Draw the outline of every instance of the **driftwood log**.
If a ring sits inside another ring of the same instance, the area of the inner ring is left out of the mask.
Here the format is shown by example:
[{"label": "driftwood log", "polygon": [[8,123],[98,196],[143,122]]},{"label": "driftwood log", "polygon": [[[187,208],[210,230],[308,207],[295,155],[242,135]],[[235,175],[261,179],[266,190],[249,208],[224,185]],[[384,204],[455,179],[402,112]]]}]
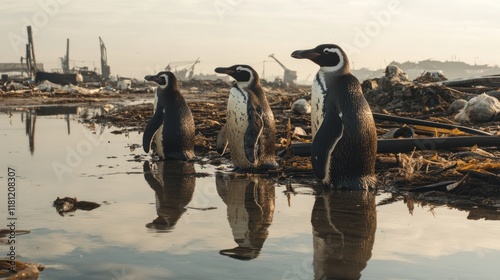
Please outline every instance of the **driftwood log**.
[{"label": "driftwood log", "polygon": [[[500,137],[491,135],[490,133],[475,129],[458,125],[446,124],[410,118],[401,117],[382,114],[374,113],[374,119],[378,120],[391,121],[408,124],[420,125],[439,128],[452,129],[458,129],[464,132],[478,136],[437,137],[420,138],[386,139],[378,139],[378,143],[377,153],[398,153],[411,152],[415,150],[430,150],[447,149],[463,147],[482,146],[500,146]],[[293,143],[289,148],[294,155],[301,156],[310,156],[311,143]],[[286,150],[277,154],[280,156],[286,155]]]}]

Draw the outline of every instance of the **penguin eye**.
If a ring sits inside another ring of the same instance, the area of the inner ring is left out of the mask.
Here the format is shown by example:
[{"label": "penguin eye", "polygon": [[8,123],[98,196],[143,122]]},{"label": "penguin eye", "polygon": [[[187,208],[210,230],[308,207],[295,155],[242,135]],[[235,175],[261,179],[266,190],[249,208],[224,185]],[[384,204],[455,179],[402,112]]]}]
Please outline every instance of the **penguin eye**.
[{"label": "penguin eye", "polygon": [[323,51],[324,54],[326,54],[330,53],[330,50],[325,48]]}]

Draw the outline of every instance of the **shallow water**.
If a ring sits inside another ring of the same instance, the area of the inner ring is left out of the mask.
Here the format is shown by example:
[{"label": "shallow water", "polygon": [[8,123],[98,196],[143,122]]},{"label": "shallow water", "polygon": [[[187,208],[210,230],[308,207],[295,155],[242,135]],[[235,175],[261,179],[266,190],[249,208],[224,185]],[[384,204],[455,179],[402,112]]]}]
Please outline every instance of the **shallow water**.
[{"label": "shallow water", "polygon": [[[315,194],[310,186],[291,183],[297,193],[286,197],[286,187],[272,180],[257,177],[235,178],[228,175],[215,175],[215,166],[169,162],[151,163],[140,147],[134,150],[132,145],[141,143],[141,133],[113,134],[114,127],[97,126],[91,127],[79,122],[80,117],[102,112],[100,108],[20,110],[0,113],[0,153],[2,160],[0,175],[1,181],[0,204],[2,225],[7,225],[7,166],[15,167],[17,177],[16,198],[16,228],[32,232],[16,236],[16,253],[19,260],[44,264],[46,268],[40,275],[40,279],[325,279],[329,277],[373,279],[498,279],[500,254],[500,223],[495,220],[471,220],[468,212],[442,206],[417,206],[412,210],[402,201],[380,206],[379,202],[392,196],[385,193],[374,195],[364,193],[338,192]],[[66,196],[99,203],[100,207],[91,211],[79,210],[61,216],[51,204],[56,198]],[[4,238],[0,243],[0,249],[4,257],[9,249]]]}]

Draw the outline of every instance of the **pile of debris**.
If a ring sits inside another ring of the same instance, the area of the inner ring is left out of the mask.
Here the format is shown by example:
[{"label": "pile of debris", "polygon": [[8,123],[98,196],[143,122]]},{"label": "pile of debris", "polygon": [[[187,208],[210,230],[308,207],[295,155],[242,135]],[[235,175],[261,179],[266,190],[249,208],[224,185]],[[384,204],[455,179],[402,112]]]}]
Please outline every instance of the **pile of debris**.
[{"label": "pile of debris", "polygon": [[362,87],[366,98],[374,112],[381,112],[399,115],[409,115],[413,117],[444,116],[455,114],[451,121],[456,121],[460,123],[478,123],[499,120],[500,106],[498,99],[500,95],[500,76],[491,76],[467,79],[449,80],[440,72],[426,72],[412,82],[408,79],[407,75],[396,66],[391,65],[386,68],[385,76],[364,81]]},{"label": "pile of debris", "polygon": [[422,84],[423,78],[415,81],[410,81],[405,73],[395,66],[390,65],[386,69],[385,76],[378,78],[365,80],[362,84],[364,94],[371,107],[374,112],[385,112],[403,115],[408,114],[415,115],[415,113],[422,114],[427,114],[437,112],[444,112],[454,100],[465,98],[466,94],[436,83],[426,84]]}]

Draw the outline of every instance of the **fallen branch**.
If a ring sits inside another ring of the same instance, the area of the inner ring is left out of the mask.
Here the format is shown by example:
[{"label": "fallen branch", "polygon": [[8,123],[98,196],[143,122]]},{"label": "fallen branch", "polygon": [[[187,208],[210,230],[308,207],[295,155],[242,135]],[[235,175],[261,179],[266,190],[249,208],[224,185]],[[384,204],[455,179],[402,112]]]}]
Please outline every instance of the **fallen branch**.
[{"label": "fallen branch", "polygon": [[461,131],[475,135],[491,135],[493,134],[480,130],[471,128],[458,125],[446,124],[435,122],[411,118],[395,116],[377,113],[373,113],[374,120],[391,121],[401,123],[409,124],[426,126],[439,128],[450,129],[457,129]]}]

